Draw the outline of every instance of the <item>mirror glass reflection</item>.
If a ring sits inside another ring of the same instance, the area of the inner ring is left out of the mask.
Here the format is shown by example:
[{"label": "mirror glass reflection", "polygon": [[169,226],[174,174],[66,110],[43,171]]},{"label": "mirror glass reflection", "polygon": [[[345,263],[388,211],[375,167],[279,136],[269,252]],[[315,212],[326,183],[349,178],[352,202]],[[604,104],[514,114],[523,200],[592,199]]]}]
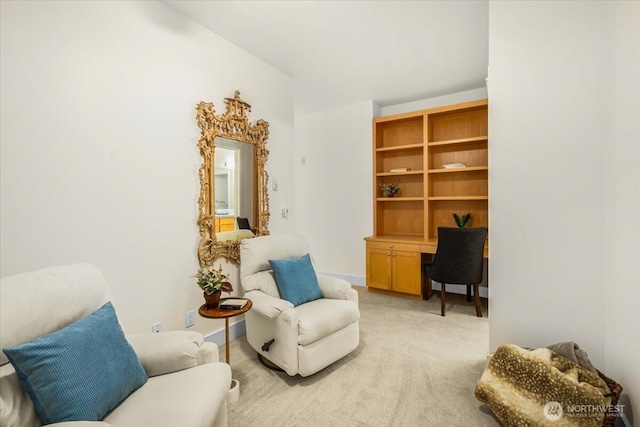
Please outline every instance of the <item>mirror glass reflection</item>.
[{"label": "mirror glass reflection", "polygon": [[257,187],[256,176],[254,172],[254,151],[255,147],[251,144],[244,143],[220,137],[215,137],[214,165],[215,187],[215,226],[216,238],[220,241],[236,240],[254,236],[253,231],[241,228],[238,222],[238,217],[247,219],[251,227],[255,224],[255,191]]},{"label": "mirror glass reflection", "polygon": [[215,212],[217,216],[235,216],[236,204],[238,193],[242,191],[241,187],[237,184],[237,173],[241,166],[236,167],[238,150],[234,149],[230,149],[219,146],[215,148],[215,157],[216,161],[215,170]]}]

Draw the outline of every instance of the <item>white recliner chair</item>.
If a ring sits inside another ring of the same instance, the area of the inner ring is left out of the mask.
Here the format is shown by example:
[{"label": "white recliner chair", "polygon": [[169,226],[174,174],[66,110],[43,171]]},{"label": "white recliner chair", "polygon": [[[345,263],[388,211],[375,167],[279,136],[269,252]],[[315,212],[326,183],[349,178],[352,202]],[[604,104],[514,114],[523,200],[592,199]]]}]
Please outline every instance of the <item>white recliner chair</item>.
[{"label": "white recliner chair", "polygon": [[[45,388],[56,386],[59,392],[72,392],[86,400],[86,389],[98,387],[93,372],[109,372],[96,377],[113,378],[113,371],[129,377],[131,372],[115,362],[124,345],[129,360],[138,365],[138,373],[146,382],[130,394],[98,421],[55,421],[48,424],[59,426],[149,426],[160,427],[189,426],[198,427],[209,426],[222,427],[227,425],[227,398],[231,381],[231,369],[227,363],[218,363],[218,348],[215,344],[203,341],[203,334],[187,331],[173,331],[124,335],[112,314],[109,326],[121,344],[118,348],[101,339],[106,328],[86,327],[79,332],[78,325],[85,324],[110,305],[111,293],[105,277],[95,266],[86,263],[49,268],[2,278],[0,282],[0,345],[3,350],[21,348],[41,342],[49,337],[65,334],[65,340],[54,339],[54,345],[74,341],[77,351],[59,352],[64,369],[54,370],[50,367],[61,365],[50,359],[39,363],[37,370],[43,367],[49,369]],[[0,427],[33,427],[42,425],[44,416],[38,413],[31,397],[5,354],[0,351]],[[52,404],[52,390],[43,400],[36,399],[45,413],[63,406]],[[78,368],[78,364],[67,364],[66,355],[80,355],[73,360],[86,361],[85,371]],[[44,389],[31,380],[36,375],[43,375],[42,370],[31,374],[27,383],[35,391]],[[74,405],[84,410],[101,398]],[[104,363],[94,363],[100,353],[110,358]],[[83,339],[88,336],[96,343],[92,346]],[[112,371],[104,371],[105,365],[113,365]],[[94,378],[88,382],[87,376]]]},{"label": "white recliner chair", "polygon": [[298,235],[271,235],[243,240],[241,244],[241,262],[240,269],[241,283],[245,296],[253,301],[253,307],[245,315],[247,340],[258,354],[279,367],[289,375],[309,376],[321,370],[350,353],[359,346],[359,321],[358,294],[346,280],[316,274],[322,297],[296,306],[287,300],[281,299],[270,261],[303,257],[311,252],[306,239]]}]

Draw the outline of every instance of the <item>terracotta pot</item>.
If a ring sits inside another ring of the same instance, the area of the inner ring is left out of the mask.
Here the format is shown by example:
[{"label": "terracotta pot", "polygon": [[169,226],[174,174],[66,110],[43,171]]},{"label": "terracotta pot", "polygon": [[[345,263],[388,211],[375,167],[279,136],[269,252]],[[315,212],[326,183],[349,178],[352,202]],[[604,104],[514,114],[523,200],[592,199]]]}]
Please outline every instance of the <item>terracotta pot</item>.
[{"label": "terracotta pot", "polygon": [[206,303],[207,308],[211,309],[214,308],[218,308],[221,296],[221,291],[217,291],[212,294],[208,295],[205,291],[204,296]]}]

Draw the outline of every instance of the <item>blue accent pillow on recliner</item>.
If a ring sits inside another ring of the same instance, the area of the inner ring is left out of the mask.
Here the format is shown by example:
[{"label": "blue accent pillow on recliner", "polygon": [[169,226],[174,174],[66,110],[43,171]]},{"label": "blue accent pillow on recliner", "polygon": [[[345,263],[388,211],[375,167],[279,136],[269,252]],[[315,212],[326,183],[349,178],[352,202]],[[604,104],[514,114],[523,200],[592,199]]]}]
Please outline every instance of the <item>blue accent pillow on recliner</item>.
[{"label": "blue accent pillow on recliner", "polygon": [[2,349],[15,369],[19,379],[34,403],[35,408],[44,424],[68,421],[97,421],[101,419],[131,393],[146,383],[148,378],[135,352],[127,340],[118,322],[114,308],[110,302],[87,317],[69,325],[60,330],[15,347]]},{"label": "blue accent pillow on recliner", "polygon": [[316,273],[311,262],[310,255],[308,254],[298,258],[269,260],[274,272],[276,284],[281,298],[290,302],[295,306],[321,298],[323,296],[318,283]]}]

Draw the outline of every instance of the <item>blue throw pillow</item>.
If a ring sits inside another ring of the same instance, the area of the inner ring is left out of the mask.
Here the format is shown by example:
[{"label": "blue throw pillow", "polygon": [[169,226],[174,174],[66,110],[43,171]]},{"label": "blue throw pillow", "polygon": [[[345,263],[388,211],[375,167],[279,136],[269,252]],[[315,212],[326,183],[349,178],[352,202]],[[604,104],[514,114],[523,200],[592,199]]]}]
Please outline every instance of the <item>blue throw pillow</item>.
[{"label": "blue throw pillow", "polygon": [[295,306],[323,297],[318,283],[316,274],[310,259],[310,255],[307,254],[298,258],[273,260],[269,260],[274,272],[276,284],[281,298],[290,302]]},{"label": "blue throw pillow", "polygon": [[98,421],[132,392],[145,384],[148,378],[135,352],[126,339],[117,319],[113,305],[109,302],[90,315],[60,330],[15,347],[2,349],[15,369],[19,379],[34,403],[35,408],[44,424],[68,421]]}]

